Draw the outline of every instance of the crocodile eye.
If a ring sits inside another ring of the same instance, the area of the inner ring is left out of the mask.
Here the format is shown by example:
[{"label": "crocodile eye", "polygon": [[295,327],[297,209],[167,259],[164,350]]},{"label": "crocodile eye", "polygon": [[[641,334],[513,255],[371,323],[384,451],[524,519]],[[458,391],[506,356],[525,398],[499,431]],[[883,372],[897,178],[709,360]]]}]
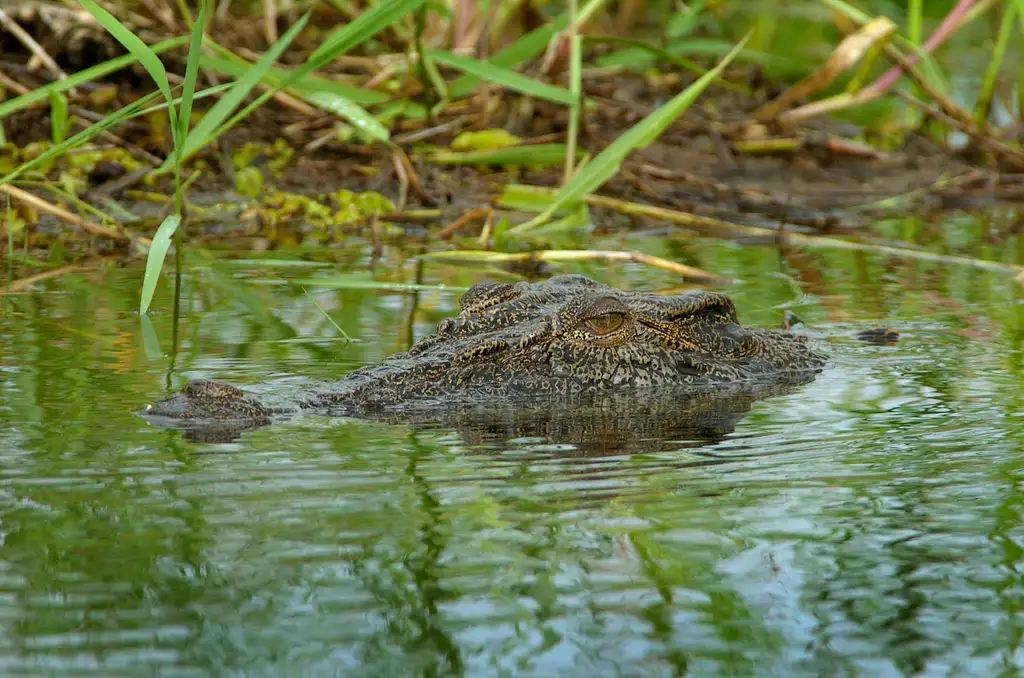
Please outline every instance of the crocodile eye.
[{"label": "crocodile eye", "polygon": [[613,332],[621,327],[625,320],[625,315],[617,312],[611,312],[588,318],[585,322],[586,327],[591,331],[599,335],[605,335]]}]

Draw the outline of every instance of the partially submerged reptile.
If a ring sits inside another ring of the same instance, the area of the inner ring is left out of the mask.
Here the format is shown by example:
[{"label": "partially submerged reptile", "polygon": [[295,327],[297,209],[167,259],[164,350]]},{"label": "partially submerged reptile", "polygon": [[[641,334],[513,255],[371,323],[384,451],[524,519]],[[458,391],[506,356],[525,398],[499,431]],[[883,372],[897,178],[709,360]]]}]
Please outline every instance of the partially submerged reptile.
[{"label": "partially submerged reptile", "polygon": [[601,398],[640,403],[665,400],[666,395],[692,401],[742,393],[747,402],[808,381],[827,364],[825,356],[812,349],[805,338],[782,331],[747,329],[739,324],[733,301],[722,293],[697,291],[671,296],[618,290],[578,275],[561,275],[539,283],[486,283],[473,286],[461,299],[461,313],[440,323],[435,334],[377,365],[357,369],[340,381],[316,387],[297,400],[292,407],[275,408],[231,385],[203,380],[190,382],[179,394],[148,406],[143,415],[157,423],[193,429],[219,426],[241,430],[267,424],[274,415],[304,411],[392,420],[440,420],[439,412],[521,405],[539,400],[591,407]]}]

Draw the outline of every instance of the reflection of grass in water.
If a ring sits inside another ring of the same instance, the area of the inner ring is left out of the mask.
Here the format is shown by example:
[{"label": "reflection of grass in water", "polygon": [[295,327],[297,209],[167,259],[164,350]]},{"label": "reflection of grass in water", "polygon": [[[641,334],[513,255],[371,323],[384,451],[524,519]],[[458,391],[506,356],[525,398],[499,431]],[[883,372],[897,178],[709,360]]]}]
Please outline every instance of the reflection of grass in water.
[{"label": "reflection of grass in water", "polygon": [[342,336],[347,342],[352,340],[349,336],[333,319],[320,305],[313,296],[309,294],[305,287],[302,287],[302,290],[317,309],[322,315]]},{"label": "reflection of grass in water", "polygon": [[[443,669],[457,652],[467,670],[491,660],[541,674],[560,658],[577,657],[610,673],[636,652],[659,668],[685,665],[730,676],[782,667],[809,651],[811,667],[856,660],[859,646],[912,665],[930,651],[935,659],[1009,643],[1013,618],[1019,462],[1013,419],[1023,381],[1002,371],[1024,324],[1006,308],[1020,294],[1006,277],[924,263],[906,265],[836,250],[811,261],[821,278],[815,297],[803,300],[782,275],[776,251],[711,241],[688,242],[700,263],[728,273],[742,269],[759,282],[736,290],[744,316],[776,323],[775,305],[801,299],[814,319],[877,317],[900,322],[939,313],[929,333],[992,324],[992,338],[931,341],[924,334],[888,352],[914,358],[912,371],[859,362],[888,391],[841,393],[832,418],[801,418],[802,396],[760,403],[719,457],[751,455],[725,464],[671,468],[691,453],[669,452],[572,464],[507,453],[514,445],[476,455],[449,432],[313,418],[251,435],[232,448],[183,448],[177,435],[154,431],[125,413],[153,396],[155,363],[146,362],[135,337],[138,270],[110,269],[50,282],[49,293],[11,297],[20,314],[2,317],[4,374],[0,432],[8,472],[5,558],[11,565],[12,638],[28,657],[100,662],[136,640],[154,653],[167,649],[195,665],[297,674],[337,652],[356,663],[358,649],[384,667]],[[301,345],[284,357],[264,339],[266,327],[231,290],[188,281],[182,334],[189,339],[179,360],[189,370],[246,376],[321,369]],[[375,290],[343,289],[346,328],[370,342],[352,350],[387,352],[400,296]],[[617,270],[580,263],[606,282],[670,284],[672,275],[648,269]],[[258,302],[280,314],[307,304],[298,287],[259,288]],[[430,269],[430,280],[471,284],[476,278],[462,270]],[[591,472],[582,484],[566,480],[569,468]],[[166,332],[168,315],[155,313],[153,321]],[[616,496],[615,477],[630,494]]]}]

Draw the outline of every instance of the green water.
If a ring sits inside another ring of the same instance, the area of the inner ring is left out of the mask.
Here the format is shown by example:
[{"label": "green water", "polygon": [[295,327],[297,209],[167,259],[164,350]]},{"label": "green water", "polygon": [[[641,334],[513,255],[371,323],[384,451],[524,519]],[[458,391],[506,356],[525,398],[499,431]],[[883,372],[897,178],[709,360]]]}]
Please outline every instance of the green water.
[{"label": "green water", "polygon": [[[418,291],[302,288],[280,282],[364,270],[368,261],[351,255],[329,267],[191,259],[177,337],[166,283],[145,331],[134,311],[142,270],[110,268],[70,275],[0,303],[0,674],[80,676],[900,676],[1009,676],[1024,673],[1024,387],[1022,381],[1023,293],[1011,278],[975,270],[850,255],[814,254],[786,264],[773,250],[712,243],[659,245],[655,251],[747,281],[729,288],[746,324],[776,325],[784,309],[797,311],[835,361],[816,381],[791,394],[757,403],[716,440],[632,440],[629,453],[533,438],[474,443],[473,432],[307,417],[259,429],[226,444],[189,444],[179,432],[152,427],[130,412],[195,377],[213,377],[266,390],[334,377],[408,346],[456,308],[458,290],[495,273],[417,264],[410,256],[388,252],[378,278],[451,287]],[[676,284],[670,275],[637,266],[593,265],[567,268],[625,288],[663,289]],[[878,324],[901,330],[898,346],[870,346],[843,337]],[[358,342],[345,342],[310,297]]]}]

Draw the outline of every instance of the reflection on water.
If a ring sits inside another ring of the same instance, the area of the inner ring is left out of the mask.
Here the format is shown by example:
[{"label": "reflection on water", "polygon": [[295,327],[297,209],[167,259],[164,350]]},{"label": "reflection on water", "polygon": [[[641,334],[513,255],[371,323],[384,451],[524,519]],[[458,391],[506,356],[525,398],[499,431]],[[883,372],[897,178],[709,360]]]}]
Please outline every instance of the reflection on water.
[{"label": "reflection on water", "polygon": [[[359,343],[345,345],[299,290],[243,286],[239,276],[267,276],[266,269],[205,272],[185,287],[189,304],[181,330],[182,350],[168,379],[169,359],[144,350],[134,308],[138,271],[55,281],[44,293],[7,299],[0,320],[0,675],[333,676],[1015,675],[1020,671],[1024,581],[1019,571],[1024,545],[1024,466],[1019,291],[1001,278],[922,268],[902,286],[862,279],[859,260],[829,263],[812,299],[800,299],[760,251],[714,246],[693,263],[765,282],[733,290],[745,323],[771,326],[793,301],[835,360],[832,368],[790,393],[718,403],[653,400],[644,412],[607,408],[466,413],[433,425],[303,417],[260,429],[223,444],[189,444],[180,433],[151,427],[130,412],[191,377],[218,378],[270,391],[328,379],[400,349],[451,312],[457,293],[377,294],[366,290],[318,291],[317,300]],[[861,320],[898,327],[905,338],[897,346],[871,346],[850,340]],[[618,285],[666,286],[650,272],[632,268],[616,279],[610,271],[580,271]],[[156,337],[170,338],[168,313],[153,316]],[[461,287],[478,279],[462,271],[441,279]]]},{"label": "reflection on water", "polygon": [[[758,401],[791,393],[814,378],[815,372],[781,375],[783,381],[773,384],[746,382],[695,391],[665,387],[659,389],[619,391],[587,396],[536,396],[516,402],[439,403],[432,409],[384,412],[366,415],[370,420],[412,427],[417,430],[446,428],[455,430],[464,444],[478,446],[488,443],[500,444],[519,438],[538,438],[549,444],[558,446],[557,456],[601,456],[698,446],[719,442],[734,431],[737,423]],[[181,430],[186,441],[200,443],[228,443],[237,440],[244,433],[310,413],[295,409],[294,403],[302,401],[308,391],[291,389],[289,394],[277,393],[285,413],[268,420],[194,420],[150,415],[145,407],[135,412],[152,425]]]}]

